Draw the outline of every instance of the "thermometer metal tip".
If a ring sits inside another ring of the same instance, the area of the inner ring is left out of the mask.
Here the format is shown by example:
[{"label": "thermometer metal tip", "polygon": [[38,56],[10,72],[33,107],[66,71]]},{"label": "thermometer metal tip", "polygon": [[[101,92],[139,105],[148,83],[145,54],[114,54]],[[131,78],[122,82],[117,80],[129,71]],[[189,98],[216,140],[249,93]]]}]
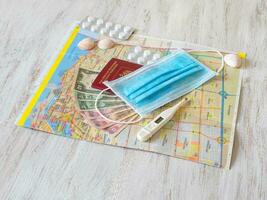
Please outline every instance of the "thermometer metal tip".
[{"label": "thermometer metal tip", "polygon": [[179,103],[168,109],[167,109],[161,113],[153,120],[139,131],[137,134],[137,138],[138,140],[143,142],[148,140],[149,139],[163,126],[175,115],[176,111],[186,104],[190,99],[186,97],[187,98],[182,99]]}]

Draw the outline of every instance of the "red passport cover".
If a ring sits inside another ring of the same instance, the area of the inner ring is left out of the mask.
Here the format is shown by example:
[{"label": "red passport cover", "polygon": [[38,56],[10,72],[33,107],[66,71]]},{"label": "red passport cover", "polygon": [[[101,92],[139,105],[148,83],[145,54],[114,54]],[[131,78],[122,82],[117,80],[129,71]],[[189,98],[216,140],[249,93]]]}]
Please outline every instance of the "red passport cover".
[{"label": "red passport cover", "polygon": [[104,81],[111,81],[126,75],[136,70],[141,67],[142,67],[142,65],[134,63],[129,62],[124,60],[121,60],[116,58],[112,58],[105,66],[98,75],[93,82],[91,86],[96,89],[102,90],[107,88],[108,87],[103,84]]}]

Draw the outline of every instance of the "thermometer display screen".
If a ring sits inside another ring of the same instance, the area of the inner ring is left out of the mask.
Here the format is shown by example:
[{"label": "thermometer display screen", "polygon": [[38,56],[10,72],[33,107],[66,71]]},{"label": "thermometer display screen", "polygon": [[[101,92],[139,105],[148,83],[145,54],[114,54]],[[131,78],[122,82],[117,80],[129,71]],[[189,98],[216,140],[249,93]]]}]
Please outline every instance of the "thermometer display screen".
[{"label": "thermometer display screen", "polygon": [[155,122],[155,123],[159,124],[164,118],[160,117],[156,119]]}]

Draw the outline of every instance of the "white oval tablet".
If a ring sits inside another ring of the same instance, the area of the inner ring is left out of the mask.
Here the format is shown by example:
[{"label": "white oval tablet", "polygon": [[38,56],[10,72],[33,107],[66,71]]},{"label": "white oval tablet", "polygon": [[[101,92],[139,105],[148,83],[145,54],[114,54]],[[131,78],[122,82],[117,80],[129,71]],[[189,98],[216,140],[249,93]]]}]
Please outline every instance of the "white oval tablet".
[{"label": "white oval tablet", "polygon": [[130,26],[125,26],[124,28],[124,32],[128,32],[126,33],[130,32],[131,28]]},{"label": "white oval tablet", "polygon": [[118,30],[121,29],[122,25],[120,24],[116,24],[114,28],[116,29],[114,30]]},{"label": "white oval tablet", "polygon": [[120,38],[118,39],[123,39],[126,35],[126,33],[122,32],[120,32],[118,36]]},{"label": "white oval tablet", "polygon": [[154,54],[153,56],[153,60],[156,60],[160,58],[161,57],[160,54]]},{"label": "white oval tablet", "polygon": [[79,49],[84,50],[90,50],[94,48],[95,46],[95,42],[90,38],[86,38],[82,40],[77,44],[79,45],[77,45]]},{"label": "white oval tablet", "polygon": [[87,19],[88,22],[91,23],[95,20],[93,17],[89,16]]},{"label": "white oval tablet", "polygon": [[241,59],[238,55],[234,54],[228,54],[224,56],[224,60],[227,65],[234,68],[237,68],[241,66]]},{"label": "white oval tablet", "polygon": [[84,29],[88,28],[90,24],[87,22],[83,22],[82,25],[83,30]]},{"label": "white oval tablet", "polygon": [[145,58],[146,57],[149,57],[151,55],[151,51],[149,50],[145,50],[143,54]]},{"label": "white oval tablet", "polygon": [[146,64],[148,65],[154,63],[154,61],[152,60],[148,60]]},{"label": "white oval tablet", "polygon": [[114,25],[110,22],[108,22],[105,24],[106,28],[109,28],[113,26]]},{"label": "white oval tablet", "polygon": [[103,50],[108,49],[113,47],[114,43],[111,39],[107,38],[105,38],[101,40],[98,42],[98,47]]},{"label": "white oval tablet", "polygon": [[137,62],[139,64],[143,64],[145,61],[146,60],[142,57],[138,57]]},{"label": "white oval tablet", "polygon": [[111,30],[109,33],[110,38],[111,37],[114,37],[116,35],[116,31],[115,30]]},{"label": "white oval tablet", "polygon": [[142,47],[138,46],[137,45],[134,49],[135,54],[136,53],[140,53],[142,51]]},{"label": "white oval tablet", "polygon": [[92,25],[90,30],[93,32],[97,32],[99,28],[99,26],[97,25]]},{"label": "white oval tablet", "polygon": [[127,57],[127,59],[131,61],[135,59],[136,55],[137,54],[131,53],[129,53]]},{"label": "white oval tablet", "polygon": [[106,34],[107,33],[107,29],[106,28],[102,28],[100,31],[101,34]]},{"label": "white oval tablet", "polygon": [[104,23],[103,19],[98,19],[96,23],[98,24],[96,25],[100,25]]}]

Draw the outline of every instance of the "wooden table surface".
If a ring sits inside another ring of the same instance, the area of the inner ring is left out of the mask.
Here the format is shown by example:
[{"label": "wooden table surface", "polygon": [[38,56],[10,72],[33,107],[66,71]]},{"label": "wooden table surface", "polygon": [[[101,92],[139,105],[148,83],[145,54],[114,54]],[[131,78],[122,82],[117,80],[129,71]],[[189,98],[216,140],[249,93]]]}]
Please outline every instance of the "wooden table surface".
[{"label": "wooden table surface", "polygon": [[[55,1],[49,0],[0,0],[0,157],[0,199],[45,199],[91,200],[98,199],[142,200],[197,199],[211,200],[218,199],[233,200],[240,199],[267,199],[267,46],[267,0],[217,0],[213,1],[201,0],[168,0],[164,1],[156,0],[101,0],[78,1],[62,0]],[[15,121],[32,91],[34,87],[34,83],[44,68],[48,64],[58,48],[59,43],[65,35],[73,21],[81,19],[87,15],[91,15],[134,26],[142,33],[150,35],[202,44],[224,49],[245,51],[248,55],[248,64],[244,70],[240,104],[236,130],[234,150],[231,170],[223,170],[157,154],[126,149],[90,143],[47,134],[17,127]]]}]

